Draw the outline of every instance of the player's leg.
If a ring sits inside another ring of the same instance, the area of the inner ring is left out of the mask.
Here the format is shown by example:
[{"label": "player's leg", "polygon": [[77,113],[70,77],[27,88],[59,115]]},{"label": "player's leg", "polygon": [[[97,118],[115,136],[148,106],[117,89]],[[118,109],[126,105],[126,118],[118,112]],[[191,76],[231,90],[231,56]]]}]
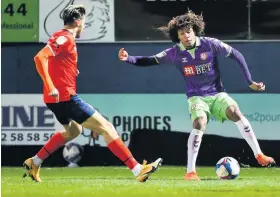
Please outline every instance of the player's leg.
[{"label": "player's leg", "polygon": [[34,180],[38,182],[42,182],[41,181],[39,174],[39,169],[44,160],[47,158],[60,147],[64,145],[66,143],[77,137],[82,131],[82,126],[75,122],[76,121],[71,121],[71,120],[66,114],[68,113],[65,105],[68,105],[65,103],[55,103],[51,104],[47,104],[48,108],[54,113],[58,121],[64,126],[65,130],[57,132],[53,135],[50,139],[39,151],[36,155],[31,158],[26,159],[23,164],[28,171],[28,175]]},{"label": "player's leg", "polygon": [[264,166],[274,165],[275,163],[274,159],[270,157],[265,156],[262,152],[259,145],[258,141],[255,135],[252,127],[250,123],[247,119],[241,112],[237,104],[228,94],[224,93],[220,93],[217,97],[216,99],[214,108],[216,108],[215,110],[220,113],[215,113],[216,115],[225,120],[227,119],[232,121],[235,123],[239,130],[243,138],[244,138],[251,148],[256,158],[261,165]]},{"label": "player's leg", "polygon": [[33,158],[34,164],[38,166],[40,166],[45,159],[47,158],[54,152],[59,148],[68,142],[72,140],[78,136],[82,131],[82,126],[75,122],[76,121],[72,121],[67,124],[64,121],[63,126],[65,130],[56,132],[50,139],[41,149]]},{"label": "player's leg", "polygon": [[205,131],[207,123],[207,117],[210,113],[209,112],[209,108],[208,104],[204,101],[202,97],[193,97],[188,100],[189,106],[189,113],[191,114],[191,118],[193,122],[193,129],[189,136],[188,141],[188,157],[187,172],[185,176],[185,180],[200,180],[196,173],[196,161],[202,139],[203,133]]},{"label": "player's leg", "polygon": [[84,127],[91,130],[95,131],[102,135],[103,135],[104,139],[107,144],[110,151],[122,161],[124,162],[126,166],[130,169],[137,178],[138,181],[142,182],[146,181],[151,174],[156,171],[161,164],[162,160],[161,158],[157,159],[154,163],[148,164],[147,166],[145,162],[142,166],[135,160],[133,156],[129,150],[120,138],[117,132],[112,124],[107,120],[97,111],[90,105],[82,100],[80,97],[77,96],[73,99],[73,103],[78,106],[77,108],[80,112],[75,116],[71,117],[79,123]]}]

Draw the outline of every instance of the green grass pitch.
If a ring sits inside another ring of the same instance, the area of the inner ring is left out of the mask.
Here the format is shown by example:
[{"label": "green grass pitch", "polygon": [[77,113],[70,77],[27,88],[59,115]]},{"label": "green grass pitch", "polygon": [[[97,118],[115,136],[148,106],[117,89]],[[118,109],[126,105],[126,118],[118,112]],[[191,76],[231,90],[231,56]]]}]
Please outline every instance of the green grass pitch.
[{"label": "green grass pitch", "polygon": [[110,196],[154,196],[158,197],[171,196],[199,197],[210,196],[227,196],[238,197],[242,196],[247,197],[251,196],[255,197],[262,196],[280,196],[280,168],[242,168],[240,175],[236,180],[219,180],[216,176],[214,167],[199,167],[197,171],[202,181],[198,182],[183,181],[185,169],[181,167],[163,166],[154,174],[150,178],[146,183],[141,183],[137,182],[132,173],[125,167],[92,167],[70,168],[42,168],[41,173],[42,183],[37,183],[33,181],[28,177],[21,179],[24,172],[24,168],[14,168],[2,167],[2,197],[69,197],[80,196],[84,197],[103,196],[105,197]]}]

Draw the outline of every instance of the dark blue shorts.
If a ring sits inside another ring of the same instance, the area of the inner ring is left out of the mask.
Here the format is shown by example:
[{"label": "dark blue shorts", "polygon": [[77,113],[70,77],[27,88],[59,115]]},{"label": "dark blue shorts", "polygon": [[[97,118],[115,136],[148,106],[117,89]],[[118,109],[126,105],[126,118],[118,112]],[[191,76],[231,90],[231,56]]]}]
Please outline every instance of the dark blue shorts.
[{"label": "dark blue shorts", "polygon": [[66,125],[70,123],[73,120],[80,124],[84,122],[86,120],[93,115],[96,110],[89,104],[85,102],[82,98],[77,95],[71,96],[70,101],[66,101],[57,103],[46,103],[47,107],[54,113],[57,119],[62,125]]}]

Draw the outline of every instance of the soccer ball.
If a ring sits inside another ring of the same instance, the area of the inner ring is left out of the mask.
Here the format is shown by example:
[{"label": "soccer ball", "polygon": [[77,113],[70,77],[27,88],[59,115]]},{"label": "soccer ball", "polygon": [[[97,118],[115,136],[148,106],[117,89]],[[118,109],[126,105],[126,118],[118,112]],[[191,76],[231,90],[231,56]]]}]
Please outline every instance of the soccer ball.
[{"label": "soccer ball", "polygon": [[217,162],[216,167],[216,174],[217,174],[219,178],[224,179],[233,179],[237,178],[240,172],[240,168],[239,164],[236,159],[235,159],[231,157],[223,157]]},{"label": "soccer ball", "polygon": [[84,150],[82,146],[76,143],[71,142],[66,144],[63,150],[63,156],[65,160],[71,164],[77,164],[82,158]]}]

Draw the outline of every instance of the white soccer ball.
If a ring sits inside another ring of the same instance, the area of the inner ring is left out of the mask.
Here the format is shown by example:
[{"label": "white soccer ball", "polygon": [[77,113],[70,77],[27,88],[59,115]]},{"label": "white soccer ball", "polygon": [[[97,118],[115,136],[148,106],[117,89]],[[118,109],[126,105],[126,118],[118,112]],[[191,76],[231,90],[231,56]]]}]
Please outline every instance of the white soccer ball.
[{"label": "white soccer ball", "polygon": [[71,142],[66,144],[63,150],[63,156],[66,161],[70,163],[75,163],[79,162],[82,158],[84,150],[82,146],[76,143]]},{"label": "white soccer ball", "polygon": [[217,162],[216,167],[216,174],[217,174],[219,178],[224,179],[233,179],[237,178],[240,172],[240,168],[239,164],[237,160],[231,157],[223,157]]}]

